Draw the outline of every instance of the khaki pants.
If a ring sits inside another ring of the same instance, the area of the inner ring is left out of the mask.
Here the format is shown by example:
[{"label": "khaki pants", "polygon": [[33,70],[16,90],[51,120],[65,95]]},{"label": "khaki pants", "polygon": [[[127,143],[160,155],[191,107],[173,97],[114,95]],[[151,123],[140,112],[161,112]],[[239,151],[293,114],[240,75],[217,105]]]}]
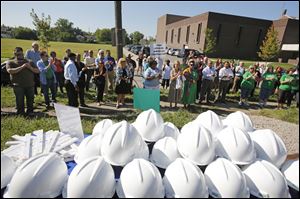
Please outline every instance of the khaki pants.
[{"label": "khaki pants", "polygon": [[[107,93],[109,88],[110,91],[111,90],[113,90],[114,80],[115,75],[114,71],[109,71],[106,73],[106,77],[105,90],[104,92]],[[109,82],[109,86],[108,84]]]}]

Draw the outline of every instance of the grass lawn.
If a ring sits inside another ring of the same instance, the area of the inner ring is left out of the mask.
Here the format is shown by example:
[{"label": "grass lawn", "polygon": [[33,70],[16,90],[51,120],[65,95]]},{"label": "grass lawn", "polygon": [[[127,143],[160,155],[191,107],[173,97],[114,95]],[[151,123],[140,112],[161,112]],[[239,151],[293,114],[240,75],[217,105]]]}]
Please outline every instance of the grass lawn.
[{"label": "grass lawn", "polygon": [[[112,45],[98,44],[79,43],[63,42],[50,42],[50,46],[47,52],[54,51],[57,53],[57,57],[61,59],[63,58],[65,54],[65,50],[69,48],[73,52],[83,54],[84,50],[93,50],[94,52],[94,57],[96,57],[98,50],[98,49],[111,50],[112,57],[116,57],[116,48],[111,46]],[[13,56],[13,51],[15,47],[22,47],[25,53],[27,49],[31,49],[31,45],[33,41],[29,40],[12,39],[2,38],[1,39],[1,62],[5,61],[4,60],[3,58],[9,58]]]},{"label": "grass lawn", "polygon": [[[270,63],[274,66],[275,69],[278,66],[280,66],[287,70],[287,69],[292,68],[296,67],[295,66],[291,64],[285,63],[274,62]],[[251,65],[255,64],[258,61],[246,60],[239,60],[243,62],[244,62],[245,67],[247,68]],[[225,61],[231,61],[231,59],[222,59],[223,63]],[[218,59],[216,58],[210,58],[215,62]],[[262,62],[261,60],[260,62]]]}]

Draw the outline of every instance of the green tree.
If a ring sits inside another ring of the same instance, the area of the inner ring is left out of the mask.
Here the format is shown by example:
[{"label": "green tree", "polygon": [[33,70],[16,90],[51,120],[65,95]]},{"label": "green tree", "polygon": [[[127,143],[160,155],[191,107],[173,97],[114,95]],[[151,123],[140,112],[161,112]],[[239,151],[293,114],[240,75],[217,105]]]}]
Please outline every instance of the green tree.
[{"label": "green tree", "polygon": [[15,28],[14,27],[13,34],[14,38],[19,39],[36,40],[37,38],[36,32],[33,30],[29,28],[20,26]]},{"label": "green tree", "polygon": [[216,37],[214,37],[213,33],[213,29],[207,28],[205,31],[205,45],[203,51],[204,54],[207,54],[215,52],[216,42]]},{"label": "green tree", "polygon": [[133,43],[134,44],[139,44],[140,40],[144,38],[144,35],[138,31],[136,31],[132,33],[131,32],[130,36],[129,36]]},{"label": "green tree", "polygon": [[277,36],[278,34],[273,25],[269,28],[269,29],[265,38],[261,46],[260,47],[260,52],[258,52],[258,55],[262,60],[267,61],[274,60],[278,55],[280,51],[280,43],[278,40]]},{"label": "green tree", "polygon": [[73,23],[68,20],[63,18],[60,18],[56,21],[54,30],[55,32],[56,40],[59,41],[67,42],[72,41],[76,41],[76,32],[74,28],[73,27]]},{"label": "green tree", "polygon": [[112,42],[112,34],[111,29],[105,28],[103,29],[98,29],[95,31],[95,35],[97,42]]},{"label": "green tree", "polygon": [[30,15],[33,19],[33,23],[36,29],[40,45],[44,50],[48,51],[48,47],[50,47],[49,42],[52,34],[51,33],[50,31],[51,17],[48,15],[46,18],[43,12],[41,18],[37,17],[39,16],[34,12],[34,10],[33,8],[30,14]]}]

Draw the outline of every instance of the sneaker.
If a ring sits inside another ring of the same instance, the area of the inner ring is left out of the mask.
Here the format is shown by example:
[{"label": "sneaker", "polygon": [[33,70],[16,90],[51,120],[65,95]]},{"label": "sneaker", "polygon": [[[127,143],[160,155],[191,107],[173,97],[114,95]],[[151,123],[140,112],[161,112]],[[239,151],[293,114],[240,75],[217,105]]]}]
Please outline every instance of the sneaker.
[{"label": "sneaker", "polygon": [[240,106],[243,106],[243,102],[239,101],[241,102],[238,102],[239,107]]},{"label": "sneaker", "polygon": [[79,106],[84,107],[89,107],[85,104],[82,104]]},{"label": "sneaker", "polygon": [[119,105],[117,103],[116,108],[119,109]]},{"label": "sneaker", "polygon": [[101,106],[101,103],[99,102],[98,101],[97,106]]}]

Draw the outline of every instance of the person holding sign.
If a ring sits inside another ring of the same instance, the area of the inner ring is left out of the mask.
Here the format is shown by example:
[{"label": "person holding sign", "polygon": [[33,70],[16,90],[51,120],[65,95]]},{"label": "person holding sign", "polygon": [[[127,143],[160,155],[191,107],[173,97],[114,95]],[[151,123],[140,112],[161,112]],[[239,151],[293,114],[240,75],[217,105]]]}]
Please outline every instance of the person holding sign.
[{"label": "person holding sign", "polygon": [[190,59],[188,62],[188,68],[183,71],[183,74],[185,78],[183,89],[182,102],[184,104],[184,108],[190,107],[190,104],[195,103],[196,98],[197,84],[198,77],[197,68],[193,67],[195,66],[195,63],[193,59]]},{"label": "person holding sign", "polygon": [[153,60],[149,62],[149,69],[148,67],[144,74],[145,81],[144,82],[144,88],[149,89],[159,90],[160,88],[160,83],[159,81],[161,78],[162,77],[160,71],[157,67],[157,62]]}]

